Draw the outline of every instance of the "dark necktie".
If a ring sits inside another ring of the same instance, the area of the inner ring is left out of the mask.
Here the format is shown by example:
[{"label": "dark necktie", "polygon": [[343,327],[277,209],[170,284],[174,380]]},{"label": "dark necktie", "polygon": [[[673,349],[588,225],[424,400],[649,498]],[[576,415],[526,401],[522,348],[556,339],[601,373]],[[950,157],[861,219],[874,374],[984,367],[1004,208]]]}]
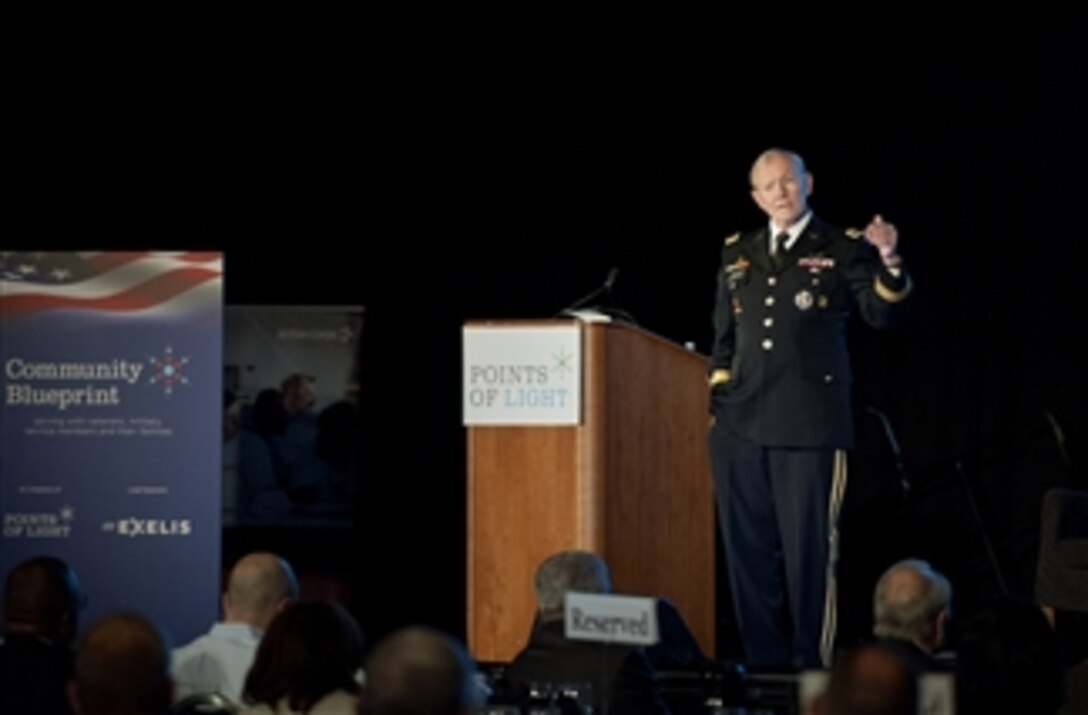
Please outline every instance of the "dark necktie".
[{"label": "dark necktie", "polygon": [[772,237],[771,250],[771,261],[772,265],[776,271],[781,270],[785,263],[785,259],[787,250],[786,246],[789,239],[789,233],[784,231]]}]

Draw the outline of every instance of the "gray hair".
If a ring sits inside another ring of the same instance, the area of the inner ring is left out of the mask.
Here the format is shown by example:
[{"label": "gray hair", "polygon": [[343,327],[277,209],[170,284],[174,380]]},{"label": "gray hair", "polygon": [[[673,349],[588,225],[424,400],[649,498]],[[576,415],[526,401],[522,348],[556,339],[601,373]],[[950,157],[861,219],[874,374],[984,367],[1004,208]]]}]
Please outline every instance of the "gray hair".
[{"label": "gray hair", "polygon": [[883,574],[877,583],[874,594],[874,633],[877,637],[902,639],[929,644],[935,643],[938,616],[949,609],[952,597],[952,589],[948,579],[931,567],[926,561],[911,559],[897,562]]},{"label": "gray hair", "polygon": [[749,173],[750,182],[754,187],[754,176],[756,168],[761,164],[767,161],[774,156],[783,156],[793,163],[798,177],[804,177],[806,173],[806,166],[804,160],[798,153],[785,149],[776,147],[772,147],[762,152],[753,163]]},{"label": "gray hair", "polygon": [[548,617],[563,612],[565,594],[569,591],[592,593],[609,593],[611,589],[609,571],[603,559],[597,554],[586,551],[569,550],[552,555],[543,562],[538,569],[535,581],[539,610],[542,617]]}]

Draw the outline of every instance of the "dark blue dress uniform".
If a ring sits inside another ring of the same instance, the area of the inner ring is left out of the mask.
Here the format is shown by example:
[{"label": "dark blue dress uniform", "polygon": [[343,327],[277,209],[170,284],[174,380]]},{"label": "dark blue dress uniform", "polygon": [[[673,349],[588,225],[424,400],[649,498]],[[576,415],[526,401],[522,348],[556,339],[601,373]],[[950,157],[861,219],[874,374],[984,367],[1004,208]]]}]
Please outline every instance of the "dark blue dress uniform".
[{"label": "dark blue dress uniform", "polygon": [[811,667],[827,663],[834,633],[834,528],[845,485],[845,450],[853,445],[851,373],[846,336],[847,319],[855,308],[874,327],[890,326],[912,288],[906,270],[891,271],[859,233],[831,227],[812,217],[789,251],[772,259],[768,229],[731,236],[724,243],[714,317],[715,337],[710,366],[712,428],[709,441],[721,525],[740,631],[749,663],[771,667]]}]

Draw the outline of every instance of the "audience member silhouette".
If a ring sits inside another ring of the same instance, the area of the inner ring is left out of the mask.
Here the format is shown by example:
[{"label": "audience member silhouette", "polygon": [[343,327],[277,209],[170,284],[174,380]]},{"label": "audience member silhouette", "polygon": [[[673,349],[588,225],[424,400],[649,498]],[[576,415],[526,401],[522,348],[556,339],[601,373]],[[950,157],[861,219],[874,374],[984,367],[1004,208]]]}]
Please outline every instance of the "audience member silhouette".
[{"label": "audience member silhouette", "polygon": [[13,566],[6,579],[5,590],[4,634],[0,649],[0,712],[27,715],[67,715],[71,712],[66,693],[67,682],[72,676],[73,656],[71,645],[78,628],[78,614],[85,600],[74,571],[61,559],[40,555]]},{"label": "audience member silhouette", "polygon": [[262,639],[245,684],[245,699],[255,706],[243,711],[246,715],[290,715],[295,712],[311,715],[355,715],[359,687],[357,676],[363,660],[363,636],[355,620],[339,605],[329,602],[302,602],[287,606],[276,616]]},{"label": "audience member silhouette", "polygon": [[957,657],[957,712],[961,715],[990,715],[1006,713],[1021,715],[1053,715],[1062,701],[1061,674],[1055,635],[1039,606],[1008,598],[987,603],[965,620],[961,627]]},{"label": "audience member silhouette", "polygon": [[656,671],[693,669],[709,667],[713,664],[704,654],[675,604],[667,598],[658,597],[656,607],[656,612],[660,639],[658,643],[645,648],[645,655],[651,667]]},{"label": "audience member silhouette", "polygon": [[506,673],[512,681],[527,684],[542,682],[557,686],[565,684],[590,684],[593,709],[599,710],[606,704],[614,713],[658,713],[667,711],[656,690],[652,671],[641,648],[567,639],[564,634],[564,601],[568,591],[605,594],[612,592],[608,567],[600,556],[586,551],[564,551],[547,558],[538,569],[535,580],[538,609],[537,619],[526,646],[514,659]]},{"label": "audience member silhouette", "polygon": [[324,499],[341,500],[353,498],[355,491],[359,437],[359,422],[356,408],[351,402],[341,400],[327,407],[318,415],[315,448],[315,455],[320,464],[324,465],[326,475],[322,482],[322,495]]},{"label": "audience member silhouette", "polygon": [[222,456],[223,475],[222,482],[222,510],[225,524],[233,524],[239,516],[242,506],[241,455],[242,405],[233,391],[226,388],[223,392],[223,433]]},{"label": "audience member silhouette", "polygon": [[428,628],[415,626],[401,630],[386,638],[374,649],[366,663],[366,683],[360,701],[358,713],[368,715],[468,715],[483,699],[474,679],[475,666],[464,648],[450,637]]},{"label": "audience member silhouette", "polygon": [[311,502],[321,496],[321,484],[309,480],[315,475],[307,473],[303,466],[305,461],[313,457],[318,431],[317,420],[313,412],[316,402],[312,376],[294,372],[283,380],[280,387],[281,405],[285,420],[282,442],[282,453],[287,475],[287,488],[292,502]]},{"label": "audience member silhouette", "polygon": [[814,715],[917,715],[917,687],[916,680],[905,663],[892,651],[880,645],[868,645],[856,649],[840,657],[833,666],[825,692],[814,700],[813,709]]},{"label": "audience member silhouette", "polygon": [[355,407],[348,401],[338,401],[322,410],[316,420],[316,437],[312,449],[300,452],[291,466],[292,498],[302,502],[316,502],[341,505],[353,503],[357,470],[357,447],[359,440],[359,426]]},{"label": "audience member silhouette", "polygon": [[156,626],[141,616],[130,613],[120,613],[100,619],[83,637],[76,652],[74,677],[68,688],[69,701],[77,715],[164,715],[170,708],[173,687],[169,673],[169,653],[164,636]]},{"label": "audience member silhouette", "polygon": [[893,565],[878,580],[874,593],[874,634],[886,648],[894,651],[916,676],[936,667],[932,656],[943,644],[951,606],[952,590],[949,581],[926,562],[919,560],[904,560]]},{"label": "audience member silhouette", "polygon": [[283,439],[286,426],[286,416],[279,391],[271,388],[259,392],[252,406],[241,413],[240,428],[234,439],[223,446],[228,466],[233,461],[237,475],[234,479],[235,509],[240,522],[276,523],[285,521],[291,512],[287,491],[289,477],[287,465],[283,455]]},{"label": "audience member silhouette", "polygon": [[259,552],[242,557],[231,571],[226,591],[222,597],[223,620],[213,625],[208,633],[174,651],[172,672],[177,683],[178,699],[197,693],[219,693],[240,704],[247,673],[254,659],[260,639],[274,617],[286,604],[298,598],[298,588],[292,568],[286,561],[274,554]]},{"label": "audience member silhouette", "polygon": [[1081,715],[1088,712],[1088,660],[1084,660],[1070,668],[1067,673],[1064,701],[1061,711],[1062,715]]}]

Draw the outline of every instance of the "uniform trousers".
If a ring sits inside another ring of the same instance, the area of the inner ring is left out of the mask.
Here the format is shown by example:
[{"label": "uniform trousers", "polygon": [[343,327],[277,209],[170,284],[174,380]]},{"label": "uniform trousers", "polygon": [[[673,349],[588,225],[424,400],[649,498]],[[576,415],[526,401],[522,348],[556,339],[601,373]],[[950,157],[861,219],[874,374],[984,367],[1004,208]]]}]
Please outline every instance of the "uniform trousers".
[{"label": "uniform trousers", "polygon": [[737,434],[719,419],[711,430],[709,440],[719,518],[736,614],[748,664],[761,668],[809,668],[829,665],[834,635],[835,609],[834,567],[837,556],[837,520],[845,485],[845,451],[825,448],[766,447]]}]

